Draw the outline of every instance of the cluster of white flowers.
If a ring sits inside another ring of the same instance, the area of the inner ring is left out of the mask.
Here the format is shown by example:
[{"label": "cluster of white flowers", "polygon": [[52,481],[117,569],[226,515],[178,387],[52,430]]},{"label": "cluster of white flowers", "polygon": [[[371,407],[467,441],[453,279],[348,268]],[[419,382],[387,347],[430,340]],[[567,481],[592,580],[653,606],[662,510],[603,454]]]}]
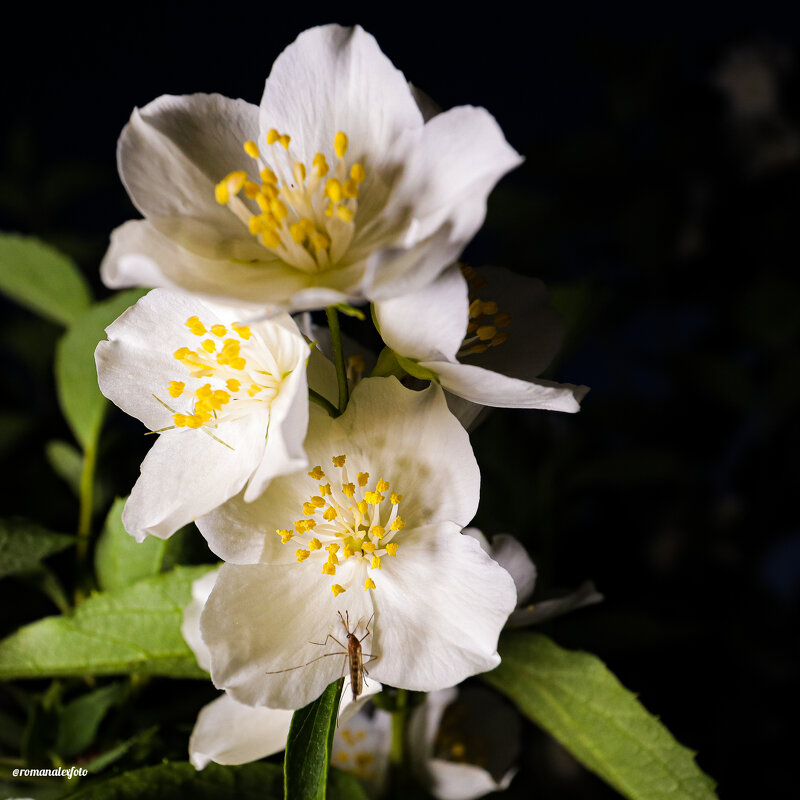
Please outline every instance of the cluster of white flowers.
[{"label": "cluster of white flowers", "polygon": [[[533,587],[534,566],[517,545],[506,546],[503,558],[467,526],[478,508],[480,476],[466,428],[484,406],[576,411],[586,388],[536,379],[558,350],[562,330],[541,283],[495,268],[475,270],[455,262],[483,221],[488,192],[520,159],[486,110],[464,106],[436,114],[431,101],[407,82],[363,29],[329,25],[305,31],[274,62],[260,106],[215,95],[165,96],[134,112],[119,141],[118,156],[121,179],[143,217],[116,230],[101,270],[107,286],[157,286],[111,325],[96,354],[100,387],[107,397],[158,435],[125,508],[123,521],[130,535],[167,537],[193,520],[223,564],[195,586],[195,600],[186,612],[183,634],[223,695],[201,712],[191,743],[192,763],[243,763],[282,749],[292,711],[312,701],[341,674],[347,636],[359,638],[369,682],[342,710],[343,721],[380,685],[436,693],[421,718],[419,767],[439,797],[474,797],[510,781],[469,765],[439,764],[429,748],[443,711],[459,681],[498,666],[497,640],[504,624]],[[367,303],[386,348],[372,376],[366,378],[364,354],[350,358],[347,407],[337,407],[336,369],[322,353],[327,334],[293,312]],[[347,767],[347,747],[365,737],[339,731],[339,762]],[[385,749],[374,725],[368,751],[378,764]]]}]

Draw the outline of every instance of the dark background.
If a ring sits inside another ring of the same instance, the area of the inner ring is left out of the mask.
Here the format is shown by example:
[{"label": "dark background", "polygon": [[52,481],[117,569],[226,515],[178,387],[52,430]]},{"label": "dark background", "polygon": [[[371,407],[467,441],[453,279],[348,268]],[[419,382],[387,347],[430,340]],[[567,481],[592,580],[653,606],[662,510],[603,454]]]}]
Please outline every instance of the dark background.
[{"label": "dark background", "polygon": [[[718,780],[722,798],[794,795],[794,727],[787,710],[798,675],[795,657],[800,575],[800,536],[796,508],[798,428],[794,413],[800,393],[798,249],[800,137],[799,26],[761,6],[747,16],[696,7],[643,17],[621,10],[537,9],[520,19],[518,6],[485,3],[477,16],[464,6],[438,15],[431,6],[313,7],[271,4],[175,4],[165,9],[136,4],[109,8],[107,19],[79,6],[35,7],[2,36],[3,123],[0,138],[0,229],[36,235],[74,255],[101,297],[97,269],[112,228],[136,215],[115,173],[115,142],[133,107],[165,93],[216,92],[258,103],[272,60],[304,28],[327,21],[363,24],[407,77],[446,107],[467,103],[488,107],[526,162],[493,192],[485,227],[465,255],[470,264],[496,263],[545,279],[569,324],[568,340],[551,376],[593,387],[577,417],[544,412],[494,412],[474,435],[485,488],[477,522],[487,534],[509,531],[526,541],[540,569],[539,600],[593,578],[607,601],[545,628],[561,645],[596,652]],[[2,515],[25,514],[66,532],[75,527],[75,500],[44,460],[45,442],[69,436],[54,399],[51,350],[60,330],[0,298],[0,343],[4,367],[0,433]],[[507,797],[600,798],[616,796],[532,728],[523,745],[522,769]],[[99,467],[107,495],[127,493],[146,447],[136,423],[111,413]],[[3,634],[53,610],[41,596],[17,581],[0,584]],[[204,697],[187,687],[186,726]]]}]

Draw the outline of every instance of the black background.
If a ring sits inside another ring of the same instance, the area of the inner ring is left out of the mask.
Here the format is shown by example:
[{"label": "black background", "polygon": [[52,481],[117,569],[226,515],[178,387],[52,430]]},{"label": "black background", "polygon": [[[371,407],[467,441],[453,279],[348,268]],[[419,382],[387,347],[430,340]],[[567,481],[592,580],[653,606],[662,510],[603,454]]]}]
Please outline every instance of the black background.
[{"label": "black background", "polygon": [[[445,108],[466,103],[488,107],[526,162],[493,193],[486,225],[465,254],[470,264],[496,263],[545,279],[569,324],[569,338],[551,376],[593,387],[577,417],[544,412],[495,412],[474,434],[484,485],[478,523],[487,534],[509,531],[526,541],[540,570],[539,599],[594,578],[606,603],[551,624],[545,631],[565,646],[595,651],[685,745],[699,751],[699,764],[719,781],[721,797],[786,797],[794,795],[794,729],[787,709],[797,677],[795,654],[800,548],[796,503],[798,428],[795,416],[800,389],[798,251],[800,140],[797,24],[762,7],[738,18],[731,9],[609,10],[531,7],[524,19],[516,5],[484,4],[479,8],[388,5],[194,4],[108,6],[102,15],[78,5],[16,9],[24,16],[4,29],[2,54],[3,122],[0,143],[0,228],[39,236],[73,254],[101,297],[97,268],[111,229],[136,215],[115,174],[115,140],[133,108],[165,93],[216,92],[258,103],[273,58],[304,28],[324,22],[360,23],[375,36],[392,61]],[[0,299],[4,372],[0,424],[2,514],[26,514],[67,532],[74,526],[75,502],[44,461],[44,442],[69,436],[57,410],[50,373],[57,328]],[[534,730],[526,732],[521,770],[507,797],[600,798],[615,795]],[[114,411],[108,422],[100,473],[109,496],[128,492],[146,445],[136,424]],[[54,610],[18,581],[0,584],[4,632]]]}]

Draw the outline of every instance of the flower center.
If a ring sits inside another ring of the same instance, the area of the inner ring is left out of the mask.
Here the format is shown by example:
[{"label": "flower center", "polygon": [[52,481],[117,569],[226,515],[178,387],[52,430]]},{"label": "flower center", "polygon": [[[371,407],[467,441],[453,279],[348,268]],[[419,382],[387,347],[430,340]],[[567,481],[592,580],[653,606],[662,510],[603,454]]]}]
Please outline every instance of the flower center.
[{"label": "flower center", "polygon": [[284,375],[268,347],[261,346],[248,327],[239,323],[232,323],[229,330],[222,323],[207,328],[197,316],[192,316],[184,323],[196,337],[203,337],[196,351],[184,345],[172,354],[188,371],[192,379],[212,378],[210,382],[204,383],[191,394],[186,391],[186,383],[173,379],[166,388],[172,398],[190,398],[191,410],[186,413],[178,413],[162,401],[172,412],[175,427],[202,428],[215,428],[223,422],[235,420],[253,411],[256,404],[268,406],[277,394]]},{"label": "flower center", "polygon": [[376,481],[370,490],[370,473],[358,471],[353,482],[350,478],[346,465],[347,455],[332,456],[335,477],[329,477],[319,464],[306,474],[318,484],[319,494],[313,494],[302,505],[303,518],[294,521],[293,530],[281,529],[276,531],[284,544],[294,541],[303,547],[295,552],[298,563],[312,558],[321,563],[322,575],[335,576],[339,567],[347,568],[344,582],[330,585],[335,597],[363,579],[364,590],[375,589],[376,585],[366,570],[380,570],[382,556],[396,556],[399,544],[391,540],[406,524],[399,515],[399,506],[403,496],[390,489],[390,484],[382,478]]},{"label": "flower center", "polygon": [[[266,144],[271,150],[269,159],[263,155],[256,142],[249,140],[244,143],[244,150],[256,163],[260,180],[253,180],[244,169],[231,172],[215,186],[216,202],[227,205],[247,224],[251,234],[286,263],[306,272],[318,272],[330,268],[344,255],[354,235],[359,187],[366,178],[365,168],[359,163],[347,164],[348,136],[341,131],[336,134],[333,144],[335,163],[332,170],[325,155],[318,151],[309,166],[292,158],[290,147],[291,137],[272,128],[266,136]],[[245,200],[238,197],[241,192]]]},{"label": "flower center", "polygon": [[466,265],[461,265],[461,270],[469,285],[469,320],[466,333],[456,357],[485,352],[491,347],[496,347],[506,341],[508,333],[503,330],[511,324],[512,319],[510,314],[506,312],[501,312],[497,303],[493,301],[484,301],[477,296],[477,292],[485,287],[488,282],[484,277],[478,276],[474,269]]}]

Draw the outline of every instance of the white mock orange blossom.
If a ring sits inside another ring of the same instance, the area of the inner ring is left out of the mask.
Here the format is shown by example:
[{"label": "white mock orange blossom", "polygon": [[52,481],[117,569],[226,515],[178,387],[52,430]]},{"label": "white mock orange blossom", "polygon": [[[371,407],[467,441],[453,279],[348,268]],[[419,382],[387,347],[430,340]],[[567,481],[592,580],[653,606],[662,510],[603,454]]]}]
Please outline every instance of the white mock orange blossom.
[{"label": "white mock orange blossom", "polygon": [[368,378],[356,386],[345,414],[335,419],[312,407],[305,446],[311,469],[274,479],[262,496],[250,503],[234,498],[196,522],[212,548],[225,561],[201,618],[202,637],[209,651],[212,679],[239,703],[298,709],[312,700],[342,672],[342,657],[313,658],[342,649],[328,635],[344,643],[345,633],[338,613],[345,615],[360,638],[369,632],[361,646],[371,679],[400,688],[427,691],[446,687],[499,664],[496,648],[499,632],[515,605],[514,581],[471,538],[460,533],[477,509],[480,475],[465,431],[449,410],[438,385],[417,393],[405,388],[394,378]]},{"label": "white mock orange blossom", "polygon": [[139,418],[151,431],[160,435],[143,462],[140,476],[124,509],[123,521],[128,532],[141,541],[148,533],[163,538],[245,489],[244,498],[250,500],[259,495],[273,477],[306,466],[303,444],[308,418],[306,365],[310,350],[288,314],[247,324],[248,311],[202,301],[180,292],[159,289],[149,293],[107,328],[108,341],[101,342],[95,350],[100,390],[126,413]]},{"label": "white mock orange blossom", "polygon": [[457,107],[425,121],[408,83],[363,29],[328,25],[307,30],[275,60],[259,107],[217,95],[164,96],[134,112],[119,141],[118,166],[126,189],[145,220],[128,222],[115,231],[101,272],[108,286],[173,286],[230,302],[268,304],[292,310],[391,297],[424,287],[455,259],[483,222],[487,195],[501,176],[521,162],[491,115],[482,108]]}]

